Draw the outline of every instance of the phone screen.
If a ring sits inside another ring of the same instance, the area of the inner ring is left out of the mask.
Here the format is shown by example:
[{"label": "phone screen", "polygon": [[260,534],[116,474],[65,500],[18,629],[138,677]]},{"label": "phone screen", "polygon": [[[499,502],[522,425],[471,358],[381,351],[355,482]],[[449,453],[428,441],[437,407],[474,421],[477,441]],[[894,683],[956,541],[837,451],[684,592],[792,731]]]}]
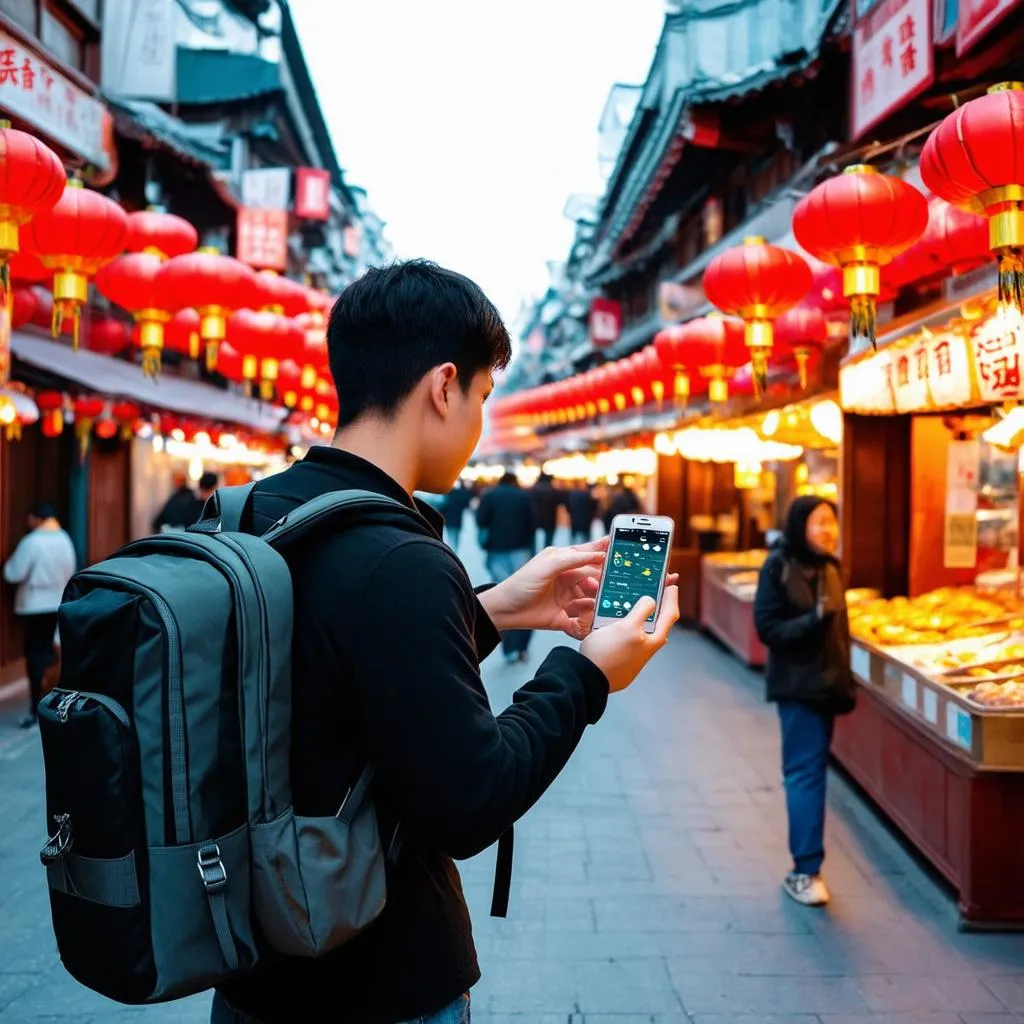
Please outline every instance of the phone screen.
[{"label": "phone screen", "polygon": [[[598,600],[597,614],[602,617],[621,618],[626,616],[640,597],[648,596],[658,600],[662,579],[669,553],[669,532],[641,529],[615,529],[611,539],[601,591]],[[646,621],[654,621],[656,611]]]}]

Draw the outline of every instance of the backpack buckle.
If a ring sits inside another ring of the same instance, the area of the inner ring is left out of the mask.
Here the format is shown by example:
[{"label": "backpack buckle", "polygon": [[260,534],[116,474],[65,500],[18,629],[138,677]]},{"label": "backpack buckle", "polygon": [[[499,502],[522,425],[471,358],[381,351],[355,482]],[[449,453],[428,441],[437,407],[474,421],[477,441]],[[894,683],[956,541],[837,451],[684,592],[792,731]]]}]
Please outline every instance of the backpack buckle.
[{"label": "backpack buckle", "polygon": [[219,847],[216,843],[208,843],[199,847],[197,851],[197,864],[199,873],[207,893],[218,893],[225,887],[227,879],[226,868],[221,858]]}]

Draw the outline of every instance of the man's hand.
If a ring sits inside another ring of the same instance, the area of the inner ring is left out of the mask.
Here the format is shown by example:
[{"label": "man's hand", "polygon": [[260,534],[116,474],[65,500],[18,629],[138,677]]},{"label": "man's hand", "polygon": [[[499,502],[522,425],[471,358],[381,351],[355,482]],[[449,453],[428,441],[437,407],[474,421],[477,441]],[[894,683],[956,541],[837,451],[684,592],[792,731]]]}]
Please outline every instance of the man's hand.
[{"label": "man's hand", "polygon": [[479,600],[497,629],[501,631],[512,629],[537,629],[561,631],[579,641],[588,635],[593,623],[599,579],[609,542],[608,537],[590,543],[563,548],[548,548],[536,556],[520,570],[501,583],[479,595]]},{"label": "man's hand", "polygon": [[645,631],[646,620],[656,608],[656,602],[650,597],[642,597],[627,616],[595,631],[581,643],[580,653],[591,660],[605,674],[611,692],[617,692],[629,686],[647,663],[665,644],[671,629],[679,619],[679,598],[677,585],[666,585],[661,606],[653,634]]}]

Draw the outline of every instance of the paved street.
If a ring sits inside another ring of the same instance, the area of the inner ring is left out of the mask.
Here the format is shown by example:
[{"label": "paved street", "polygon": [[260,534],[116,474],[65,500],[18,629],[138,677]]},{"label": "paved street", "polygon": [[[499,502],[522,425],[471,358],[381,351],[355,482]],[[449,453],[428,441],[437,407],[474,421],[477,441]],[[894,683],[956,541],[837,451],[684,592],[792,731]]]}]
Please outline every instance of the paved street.
[{"label": "paved street", "polygon": [[[698,635],[679,631],[657,662],[629,693],[613,698],[606,718],[586,737],[572,765],[518,829],[515,887],[508,921],[487,919],[493,853],[464,866],[485,977],[474,993],[474,1021],[484,1024],[683,1024],[995,1024],[1024,1020],[1024,936],[958,934],[952,901],[880,825],[868,808],[838,779],[832,786],[827,872],[835,900],[827,912],[802,909],[784,899],[778,884],[787,866],[775,723],[760,699],[759,680]],[[37,738],[12,729],[13,708],[0,726],[0,1022],[196,1024],[206,1019],[208,995],[157,1009],[122,1008],[81,989],[64,974],[55,955],[37,850],[44,833]],[[491,661],[486,678],[497,706],[528,673]]]}]

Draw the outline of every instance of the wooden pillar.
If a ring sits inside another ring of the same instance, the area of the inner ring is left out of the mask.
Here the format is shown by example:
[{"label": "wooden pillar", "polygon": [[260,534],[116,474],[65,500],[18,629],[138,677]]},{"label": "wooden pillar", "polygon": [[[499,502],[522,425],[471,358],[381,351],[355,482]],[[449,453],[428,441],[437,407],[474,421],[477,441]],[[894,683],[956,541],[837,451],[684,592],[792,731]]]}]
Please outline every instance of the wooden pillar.
[{"label": "wooden pillar", "polygon": [[658,515],[671,517],[675,523],[675,546],[682,546],[686,513],[686,499],[684,479],[684,461],[681,457],[659,455],[657,465],[657,481],[656,510]]},{"label": "wooden pillar", "polygon": [[909,569],[909,532],[912,467],[911,458],[911,420],[907,417],[873,417],[847,414],[845,418],[841,468],[841,556],[852,587],[870,587],[880,590],[886,597],[907,593]]}]

